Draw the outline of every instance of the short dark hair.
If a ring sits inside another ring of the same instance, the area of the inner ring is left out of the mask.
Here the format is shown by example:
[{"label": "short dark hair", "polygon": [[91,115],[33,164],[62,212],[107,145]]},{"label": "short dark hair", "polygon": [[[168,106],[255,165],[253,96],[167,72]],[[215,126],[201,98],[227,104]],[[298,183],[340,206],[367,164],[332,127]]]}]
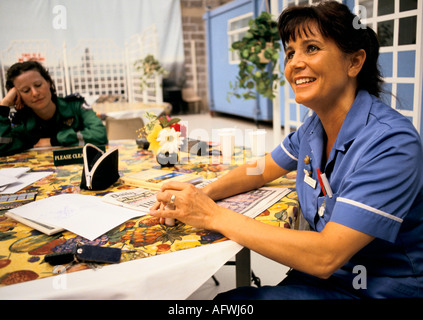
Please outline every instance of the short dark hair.
[{"label": "short dark hair", "polygon": [[380,45],[376,34],[370,27],[363,27],[358,17],[352,13],[348,7],[335,1],[326,1],[315,5],[304,5],[289,7],[282,12],[278,21],[278,27],[283,47],[286,49],[288,42],[304,35],[312,34],[311,24],[315,24],[320,32],[324,37],[333,39],[342,52],[349,53],[356,52],[361,49],[364,49],[366,53],[366,59],[360,72],[357,78],[358,86],[358,90],[363,89],[378,97],[382,91],[383,80],[378,65],[379,50]]},{"label": "short dark hair", "polygon": [[53,97],[56,97],[56,90],[54,82],[51,77],[47,69],[42,66],[38,61],[30,60],[29,61],[19,62],[14,64],[7,70],[6,77],[6,88],[9,92],[9,90],[14,87],[13,80],[24,72],[33,70],[38,71],[43,78],[50,83],[50,90]]}]

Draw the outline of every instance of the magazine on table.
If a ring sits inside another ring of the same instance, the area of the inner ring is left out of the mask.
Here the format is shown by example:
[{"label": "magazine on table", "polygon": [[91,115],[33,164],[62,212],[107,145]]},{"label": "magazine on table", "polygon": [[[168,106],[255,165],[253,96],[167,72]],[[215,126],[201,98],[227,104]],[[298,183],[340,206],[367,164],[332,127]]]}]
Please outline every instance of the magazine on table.
[{"label": "magazine on table", "polygon": [[291,191],[286,188],[277,188],[263,187],[258,189],[253,190],[243,193],[226,198],[217,202],[218,205],[232,210],[247,216],[254,218],[270,207]]},{"label": "magazine on table", "polygon": [[147,189],[139,188],[134,189],[126,190],[111,193],[107,194],[102,197],[102,200],[108,203],[148,213],[150,208],[153,206],[156,201],[156,195],[158,191]]},{"label": "magazine on table", "polygon": [[142,171],[129,175],[121,177],[121,180],[126,184],[139,187],[151,189],[160,190],[161,186],[165,183],[170,181],[174,181],[185,182],[195,184],[200,182],[203,180],[202,176],[181,172],[168,170],[152,169]]},{"label": "magazine on table", "polygon": [[[265,210],[285,196],[290,190],[286,188],[272,187],[264,187],[232,196],[218,201],[216,203],[221,206],[253,218]],[[156,201],[156,195],[159,191],[140,188],[110,193],[102,197],[103,201],[120,206],[148,213],[150,208]],[[213,180],[203,180],[204,181],[196,186],[202,188]]]}]

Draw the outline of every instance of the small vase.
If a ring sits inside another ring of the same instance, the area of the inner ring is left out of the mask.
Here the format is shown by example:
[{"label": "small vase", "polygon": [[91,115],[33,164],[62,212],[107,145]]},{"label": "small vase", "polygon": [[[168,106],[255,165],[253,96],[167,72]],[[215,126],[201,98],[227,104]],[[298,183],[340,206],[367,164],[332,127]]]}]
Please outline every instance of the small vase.
[{"label": "small vase", "polygon": [[176,163],[177,165],[178,159],[178,153],[171,153],[168,152],[164,153],[158,153],[156,157],[157,162],[163,167],[171,167],[175,166]]}]

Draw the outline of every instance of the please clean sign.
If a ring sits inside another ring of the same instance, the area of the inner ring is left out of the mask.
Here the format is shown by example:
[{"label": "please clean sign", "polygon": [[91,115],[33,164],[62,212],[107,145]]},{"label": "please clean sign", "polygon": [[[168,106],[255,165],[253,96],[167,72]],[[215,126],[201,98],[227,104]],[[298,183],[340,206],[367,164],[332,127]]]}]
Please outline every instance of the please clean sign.
[{"label": "please clean sign", "polygon": [[[83,162],[83,147],[73,147],[75,148],[59,149],[53,151],[53,155],[54,165],[56,166],[60,166],[74,164],[82,164]],[[101,150],[105,151],[105,146],[98,146]]]}]

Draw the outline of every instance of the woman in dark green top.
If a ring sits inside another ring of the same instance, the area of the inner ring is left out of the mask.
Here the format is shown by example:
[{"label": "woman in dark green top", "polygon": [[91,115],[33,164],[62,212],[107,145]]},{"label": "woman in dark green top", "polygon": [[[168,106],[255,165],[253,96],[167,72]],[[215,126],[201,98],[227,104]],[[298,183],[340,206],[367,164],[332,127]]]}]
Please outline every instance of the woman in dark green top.
[{"label": "woman in dark green top", "polygon": [[[101,120],[92,109],[85,105],[83,97],[75,96],[64,98],[57,97],[54,83],[47,71],[41,64],[35,61],[27,61],[12,65],[7,72],[6,88],[8,92],[0,104],[0,156],[14,154],[33,147],[64,146],[81,146],[88,142],[97,145],[104,145],[108,143],[106,129]],[[14,107],[18,111],[11,116],[10,107]]]}]

